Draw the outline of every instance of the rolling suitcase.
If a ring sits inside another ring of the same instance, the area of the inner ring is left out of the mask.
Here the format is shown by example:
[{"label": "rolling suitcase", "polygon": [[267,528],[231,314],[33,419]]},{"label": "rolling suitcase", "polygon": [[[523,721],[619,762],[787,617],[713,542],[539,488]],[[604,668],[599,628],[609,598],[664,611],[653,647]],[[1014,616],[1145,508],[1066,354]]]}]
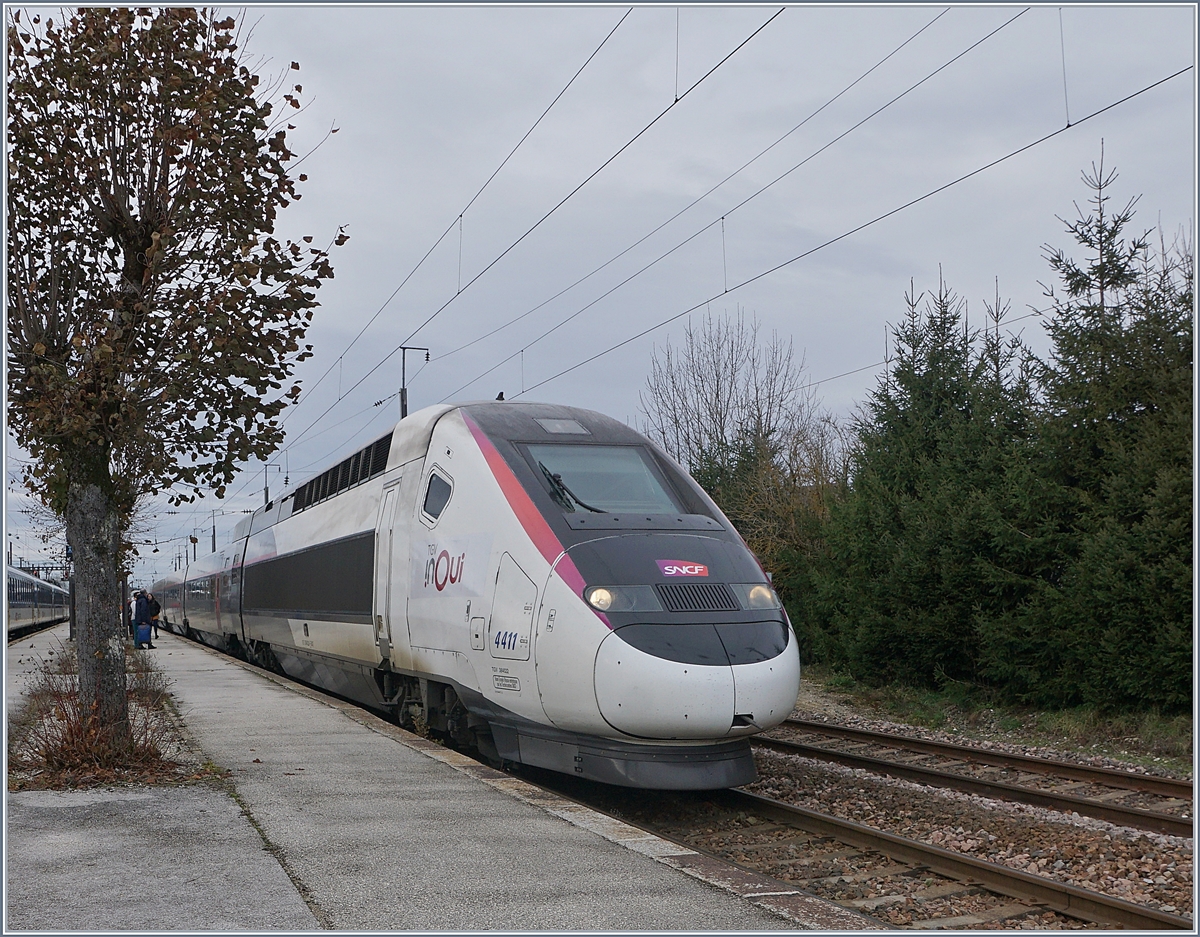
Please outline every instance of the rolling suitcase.
[{"label": "rolling suitcase", "polygon": [[151,640],[151,625],[144,623],[136,625],[135,636],[135,643],[139,645],[149,645]]}]

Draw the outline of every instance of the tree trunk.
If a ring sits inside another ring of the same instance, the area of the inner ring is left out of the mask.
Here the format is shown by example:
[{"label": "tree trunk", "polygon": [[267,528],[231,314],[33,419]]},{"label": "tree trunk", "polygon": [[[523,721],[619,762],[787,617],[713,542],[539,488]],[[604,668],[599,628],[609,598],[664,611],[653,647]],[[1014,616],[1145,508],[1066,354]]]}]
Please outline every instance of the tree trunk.
[{"label": "tree trunk", "polygon": [[126,691],[125,645],[117,571],[120,530],[119,517],[110,497],[95,483],[70,483],[65,516],[67,539],[73,550],[76,590],[76,642],[79,672],[79,691],[83,711],[92,713],[99,729],[109,735],[112,744],[119,748],[127,745],[131,739]]}]

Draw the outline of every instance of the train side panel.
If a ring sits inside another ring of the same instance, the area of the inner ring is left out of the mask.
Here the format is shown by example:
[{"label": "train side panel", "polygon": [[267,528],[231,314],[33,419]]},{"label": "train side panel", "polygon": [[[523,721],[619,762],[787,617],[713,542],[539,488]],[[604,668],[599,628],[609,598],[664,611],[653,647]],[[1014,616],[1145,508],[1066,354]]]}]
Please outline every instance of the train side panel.
[{"label": "train side panel", "polygon": [[375,511],[381,484],[377,478],[326,502],[319,503],[248,536],[241,577],[242,634],[245,640],[264,641],[275,647],[294,647],[356,660],[379,662],[371,624],[371,576]]},{"label": "train side panel", "polygon": [[[529,623],[536,608],[538,588],[526,570],[533,568],[531,544],[505,500],[460,412],[443,417],[434,433],[407,518],[410,539],[408,562],[392,567],[393,586],[403,580],[408,593],[407,628],[413,656],[413,669],[437,675],[478,693],[501,708],[535,720],[545,720],[537,693]],[[501,649],[497,640],[501,619],[505,622]]]},{"label": "train side panel", "polygon": [[65,588],[45,581],[15,567],[6,566],[7,631],[9,640],[30,634],[66,620],[69,616],[69,593]]}]

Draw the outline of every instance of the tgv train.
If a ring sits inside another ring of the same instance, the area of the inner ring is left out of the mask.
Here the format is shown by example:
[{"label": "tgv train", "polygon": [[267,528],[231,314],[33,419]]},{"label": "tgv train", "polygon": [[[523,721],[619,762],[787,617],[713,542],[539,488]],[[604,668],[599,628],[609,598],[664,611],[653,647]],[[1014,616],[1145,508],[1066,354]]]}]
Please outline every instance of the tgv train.
[{"label": "tgv train", "polygon": [[155,584],[166,627],[441,734],[494,760],[528,764],[618,785],[670,789],[709,789],[745,784],[756,777],[747,737],[783,721],[794,707],[801,677],[796,639],[767,575],[723,513],[679,465],[641,434],[600,413],[548,404],[491,402],[426,408],[401,420],[392,432],[239,523],[232,545]]},{"label": "tgv train", "polygon": [[7,630],[8,640],[13,640],[67,620],[69,616],[69,591],[61,586],[47,582],[13,566],[6,566],[7,606]]}]

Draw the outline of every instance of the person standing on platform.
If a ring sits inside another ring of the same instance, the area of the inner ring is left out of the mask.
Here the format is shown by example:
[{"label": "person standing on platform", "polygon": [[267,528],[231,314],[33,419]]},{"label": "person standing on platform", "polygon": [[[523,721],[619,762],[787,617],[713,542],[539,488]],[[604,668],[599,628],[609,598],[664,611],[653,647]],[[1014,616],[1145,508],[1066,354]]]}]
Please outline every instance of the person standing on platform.
[{"label": "person standing on platform", "polygon": [[133,622],[134,626],[134,645],[135,649],[153,648],[150,636],[151,630],[147,598],[145,592],[139,591],[136,596]]},{"label": "person standing on platform", "polygon": [[148,617],[153,630],[153,639],[159,638],[159,618],[161,610],[161,605],[155,598],[152,593],[148,592],[146,594]]}]

